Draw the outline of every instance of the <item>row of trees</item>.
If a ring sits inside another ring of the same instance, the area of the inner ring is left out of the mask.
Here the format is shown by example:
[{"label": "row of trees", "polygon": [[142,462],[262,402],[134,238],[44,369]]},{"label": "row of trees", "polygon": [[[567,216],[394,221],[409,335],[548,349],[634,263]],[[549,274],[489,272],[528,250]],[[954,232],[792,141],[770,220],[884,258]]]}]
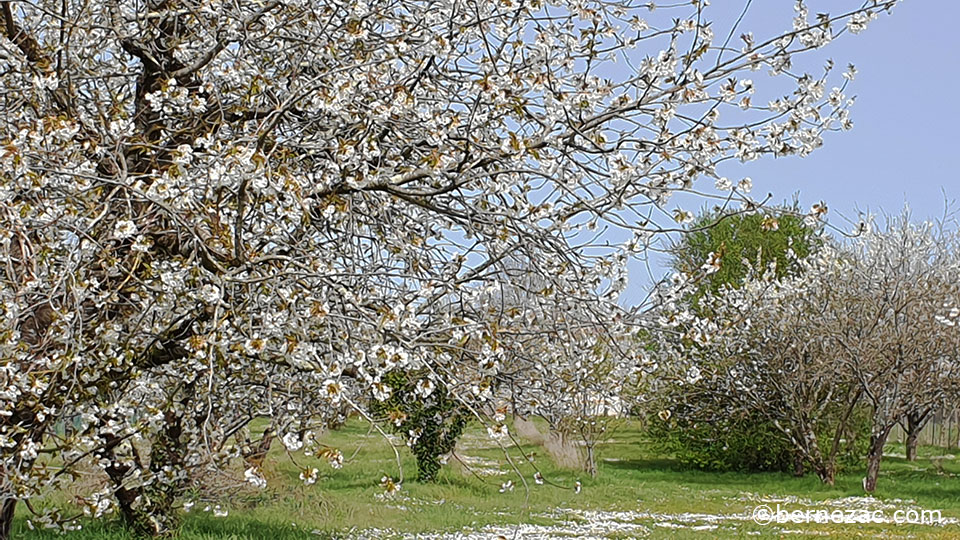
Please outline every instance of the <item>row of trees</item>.
[{"label": "row of trees", "polygon": [[[892,429],[900,422],[907,432],[907,457],[915,459],[918,434],[933,412],[960,396],[960,335],[944,324],[948,308],[960,292],[960,237],[957,232],[931,223],[913,224],[906,212],[880,228],[874,222],[865,223],[856,237],[840,243],[817,237],[810,254],[802,258],[799,249],[786,248],[787,262],[761,257],[740,265],[747,273],[743,279],[701,294],[704,287],[693,285],[673,290],[688,302],[694,301],[697,314],[676,325],[686,333],[669,353],[677,356],[672,375],[664,376],[665,396],[684,402],[673,422],[692,423],[748,418],[756,425],[776,430],[787,446],[770,447],[793,454],[798,473],[806,466],[832,485],[840,457],[866,451],[867,471],[864,486],[868,492],[875,489],[884,446]],[[794,237],[782,234],[793,246]]]},{"label": "row of trees", "polygon": [[[293,451],[343,459],[311,436],[349,407],[383,430],[434,409],[477,417],[500,434],[504,403],[556,418],[587,405],[585,385],[607,393],[639,372],[644,356],[634,344],[632,320],[618,305],[628,259],[641,256],[690,213],[666,207],[675,192],[700,193],[694,185],[726,160],[809,153],[821,145],[824,132],[850,127],[845,87],[855,72],[809,75],[790,68],[795,55],[820,48],[845,33],[857,33],[897,0],[850,1],[847,11],[812,16],[801,0],[787,30],[760,34],[712,25],[708,1],[647,3],[582,0],[506,2],[230,0],[2,0],[0,4],[0,261],[0,539],[8,537],[16,505],[54,491],[76,473],[99,466],[109,478],[109,489],[88,499],[94,515],[114,503],[138,535],[167,535],[176,529],[179,504],[197,469],[223,470],[241,454],[251,465],[274,438]],[[257,416],[271,419],[263,440],[249,440],[245,428]],[[766,70],[782,82],[765,89],[748,77]],[[597,240],[602,231],[615,229],[629,237],[622,243]],[[750,205],[745,183],[724,196]],[[445,448],[447,433],[417,434]],[[615,366],[597,377],[592,367],[602,360]],[[523,291],[523,303],[509,303],[507,290]],[[408,407],[390,400],[428,400]]]}]

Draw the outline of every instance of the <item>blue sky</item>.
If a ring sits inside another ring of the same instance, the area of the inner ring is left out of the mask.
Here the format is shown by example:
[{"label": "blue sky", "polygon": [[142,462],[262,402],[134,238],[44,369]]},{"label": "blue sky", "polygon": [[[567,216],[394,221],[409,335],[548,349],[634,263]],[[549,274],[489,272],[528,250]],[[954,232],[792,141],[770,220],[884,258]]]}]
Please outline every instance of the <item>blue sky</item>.
[{"label": "blue sky", "polygon": [[[960,0],[906,0],[889,16],[881,16],[860,36],[845,35],[811,57],[810,73],[826,58],[834,59],[840,71],[850,62],[860,71],[846,94],[858,97],[851,114],[855,125],[851,131],[827,134],[822,148],[805,158],[762,159],[748,164],[733,163],[720,171],[734,180],[749,175],[754,181],[753,197],[760,199],[769,192],[777,203],[797,193],[804,208],[823,199],[828,204],[830,223],[846,230],[851,228],[841,216],[855,221],[860,211],[897,213],[908,203],[916,220],[940,217],[944,207],[944,198],[960,201],[960,174],[952,160],[960,154],[960,35],[955,24],[960,18]],[[793,12],[792,0],[755,0],[742,26],[759,36],[788,29]],[[630,268],[631,286],[623,298],[628,306],[643,298],[650,281],[645,269],[637,263]],[[729,17],[735,18],[744,4],[740,0],[714,0],[710,8],[717,19]],[[831,0],[808,1],[809,12],[830,11]],[[768,76],[757,72],[756,79],[759,85]],[[662,265],[653,269],[656,276],[666,272]]]}]

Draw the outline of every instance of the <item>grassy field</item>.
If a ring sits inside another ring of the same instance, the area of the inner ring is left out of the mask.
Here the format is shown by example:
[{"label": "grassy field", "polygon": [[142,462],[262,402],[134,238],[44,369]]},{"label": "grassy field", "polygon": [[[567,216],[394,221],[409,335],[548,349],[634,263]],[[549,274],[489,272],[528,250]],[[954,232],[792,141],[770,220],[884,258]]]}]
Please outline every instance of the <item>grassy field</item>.
[{"label": "grassy field", "polygon": [[[537,538],[668,538],[815,537],[960,538],[960,458],[937,448],[921,448],[921,459],[913,464],[902,459],[903,447],[889,446],[876,498],[866,498],[861,487],[862,471],[852,470],[841,475],[834,487],[824,486],[813,476],[797,478],[784,474],[711,473],[681,469],[667,456],[659,456],[645,443],[636,425],[623,424],[599,450],[599,475],[595,479],[573,471],[558,469],[539,445],[525,444],[520,448],[554,485],[534,485],[533,469],[519,449],[513,448],[506,455],[476,426],[467,431],[460,453],[471,466],[473,474],[461,466],[446,466],[437,484],[425,485],[406,479],[399,494],[387,499],[379,482],[383,475],[397,476],[394,454],[386,442],[360,422],[351,422],[345,428],[326,434],[324,442],[339,447],[349,459],[339,471],[323,463],[299,462],[321,469],[316,485],[305,486],[299,478],[300,470],[276,448],[265,473],[270,486],[265,491],[246,491],[224,505],[230,515],[217,518],[200,503],[186,515],[180,538],[194,540],[434,537],[462,538]],[[803,510],[881,510],[890,519],[898,509],[940,510],[942,521],[939,526],[896,524],[773,523],[760,526],[752,518],[752,509],[761,504],[790,511]],[[82,522],[83,530],[72,533],[69,538],[117,540],[130,538],[116,521]],[[63,537],[28,529],[22,510],[15,525],[14,538],[34,539]],[[409,451],[401,450],[406,477],[415,477],[415,464]],[[515,462],[530,486],[527,490],[508,462]],[[514,490],[500,493],[502,482],[513,480]],[[571,488],[578,479],[583,484],[580,494]]]}]

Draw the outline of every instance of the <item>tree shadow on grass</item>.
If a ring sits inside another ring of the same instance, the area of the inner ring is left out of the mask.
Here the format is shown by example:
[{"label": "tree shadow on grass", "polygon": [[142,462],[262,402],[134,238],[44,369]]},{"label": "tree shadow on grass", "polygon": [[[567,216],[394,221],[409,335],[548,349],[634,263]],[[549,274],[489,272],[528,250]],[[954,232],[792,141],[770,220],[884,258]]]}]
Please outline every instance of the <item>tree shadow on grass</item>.
[{"label": "tree shadow on grass", "polygon": [[80,519],[76,524],[80,525],[80,529],[70,532],[65,535],[55,529],[45,529],[34,520],[32,530],[27,524],[27,520],[31,518],[24,511],[23,515],[17,516],[14,520],[11,538],[34,540],[48,540],[70,538],[77,540],[134,540],[134,536],[119,519],[104,518],[95,520],[87,518]]},{"label": "tree shadow on grass", "polygon": [[[667,458],[641,458],[602,461],[601,474],[621,475],[625,473],[632,473],[646,481],[660,481],[698,489],[712,489],[722,486],[733,491],[759,492],[769,494],[793,494],[814,499],[856,496],[868,496],[861,487],[865,469],[861,467],[849,467],[838,476],[833,486],[822,483],[814,474],[809,473],[799,478],[787,472],[765,472],[709,471],[686,466]],[[955,464],[950,462],[945,465],[947,474],[942,474],[927,462],[909,462],[901,458],[885,458],[878,490],[874,496],[883,499],[895,498],[915,501],[928,508],[943,502],[952,507],[960,500],[960,479],[950,475]]]},{"label": "tree shadow on grass", "polygon": [[697,469],[683,466],[674,460],[666,458],[649,458],[645,457],[628,459],[620,459],[610,460],[600,457],[601,469],[611,469],[644,472],[685,473],[693,471],[701,472]]},{"label": "tree shadow on grass", "polygon": [[186,521],[181,530],[181,536],[194,540],[210,540],[259,539],[282,540],[314,540],[326,538],[336,538],[332,532],[312,529],[300,529],[286,523],[270,522],[237,516],[232,516],[228,518],[217,518],[206,516],[199,516]]},{"label": "tree shadow on grass", "polygon": [[[174,537],[192,540],[242,540],[259,539],[282,540],[315,540],[338,537],[333,531],[298,529],[286,523],[260,521],[238,515],[222,518],[218,518],[208,515],[188,515],[178,535]],[[34,540],[48,540],[70,538],[77,540],[136,540],[134,536],[119,519],[97,520],[84,519],[80,521],[81,528],[65,535],[52,530],[30,530],[26,524],[26,519],[16,518],[12,538]]]}]

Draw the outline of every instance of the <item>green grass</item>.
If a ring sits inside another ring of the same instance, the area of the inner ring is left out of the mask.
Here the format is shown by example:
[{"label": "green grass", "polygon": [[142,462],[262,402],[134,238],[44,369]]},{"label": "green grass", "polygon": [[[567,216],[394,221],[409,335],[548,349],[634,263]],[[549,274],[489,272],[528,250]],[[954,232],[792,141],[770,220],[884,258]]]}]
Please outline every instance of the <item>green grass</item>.
[{"label": "green grass", "polygon": [[[424,485],[411,480],[415,475],[415,462],[408,451],[400,451],[405,475],[402,492],[391,500],[383,500],[379,479],[384,475],[398,476],[397,465],[388,444],[358,420],[325,435],[324,442],[340,448],[347,457],[357,454],[338,471],[319,461],[297,460],[321,471],[317,483],[306,487],[299,479],[299,469],[276,447],[265,472],[270,486],[265,491],[247,493],[228,502],[230,516],[221,519],[198,509],[186,514],[180,538],[194,540],[335,538],[366,530],[369,537],[479,529],[492,524],[518,524],[551,525],[563,520],[582,521],[578,516],[558,516],[557,509],[645,512],[625,519],[634,528],[619,532],[606,531],[610,538],[645,536],[656,538],[776,537],[789,530],[791,539],[833,534],[842,537],[867,537],[960,538],[960,525],[927,526],[880,524],[850,525],[822,524],[759,525],[748,519],[724,519],[711,529],[693,529],[712,524],[705,518],[683,523],[678,516],[685,513],[748,516],[760,497],[779,500],[792,496],[811,502],[810,508],[824,508],[833,499],[864,495],[861,485],[863,470],[850,470],[840,475],[834,487],[822,485],[813,475],[801,478],[779,473],[715,473],[680,469],[674,461],[653,451],[634,424],[626,423],[599,450],[599,476],[594,479],[580,473],[556,468],[542,448],[527,443],[521,447],[549,480],[563,487],[533,485],[533,470],[516,447],[507,452],[530,484],[527,491],[515,473],[479,478],[447,465],[436,484]],[[921,448],[921,460],[912,464],[901,458],[885,458],[876,497],[896,507],[914,506],[940,510],[944,519],[960,519],[960,459],[929,459],[949,452],[935,448]],[[501,469],[510,471],[504,452],[492,445],[478,426],[469,428],[464,454],[498,463]],[[71,538],[115,540],[131,538],[117,521],[84,521],[82,530],[71,534]],[[61,536],[26,529],[26,510],[21,506],[13,538],[40,539]],[[500,483],[511,478],[517,485],[512,492],[499,493]],[[790,510],[809,508],[800,502],[790,499],[781,504]],[[569,488],[579,479],[584,485],[580,494]],[[887,452],[904,453],[901,446],[891,445]]]}]

